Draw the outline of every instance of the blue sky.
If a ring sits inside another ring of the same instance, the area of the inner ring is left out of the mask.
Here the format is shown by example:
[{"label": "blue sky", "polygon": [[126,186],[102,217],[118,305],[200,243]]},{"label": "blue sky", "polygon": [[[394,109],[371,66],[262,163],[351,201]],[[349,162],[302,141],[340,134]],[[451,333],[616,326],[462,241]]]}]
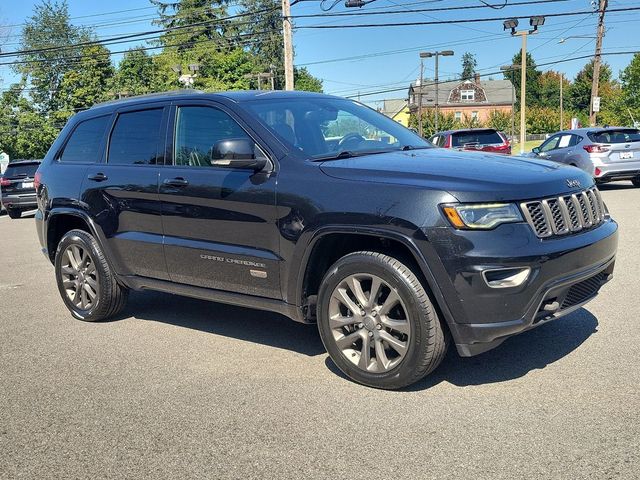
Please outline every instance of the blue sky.
[{"label": "blue sky", "polygon": [[[502,65],[509,64],[513,55],[520,47],[520,40],[502,31],[502,21],[484,23],[316,30],[300,28],[294,31],[295,64],[307,66],[314,75],[323,79],[325,92],[346,96],[361,95],[361,101],[373,102],[385,98],[403,98],[410,81],[417,79],[419,68],[418,54],[421,50],[450,49],[455,50],[455,56],[441,58],[439,75],[442,79],[460,74],[461,55],[467,51],[475,53],[480,73],[493,73]],[[590,0],[569,0],[544,4],[520,6],[510,5],[501,10],[487,8],[437,12],[408,13],[338,18],[312,18],[296,20],[296,26],[327,24],[334,25],[365,23],[424,21],[531,15],[590,10]],[[152,28],[150,23],[155,11],[147,0],[112,0],[108,2],[68,0],[69,8],[74,24],[97,25],[96,34],[101,37],[137,32]],[[556,61],[594,53],[594,38],[571,38],[560,44],[559,39],[571,36],[595,36],[597,15],[578,16],[548,18],[538,34],[529,37],[529,49],[537,63]],[[640,20],[640,10],[630,12],[608,13],[606,19],[607,31],[603,46],[605,52],[640,50],[640,39],[635,38]],[[9,37],[0,48],[5,52],[20,48],[17,44],[20,26],[31,13],[36,0],[26,0],[13,3],[3,0],[0,4],[0,25],[8,25]],[[377,0],[358,11],[418,9],[458,6],[473,6],[481,4],[479,0]],[[292,6],[292,15],[322,13],[320,2],[304,1]],[[564,72],[569,77],[573,77],[587,60],[583,59],[546,67]],[[630,61],[631,55],[605,57],[616,75]],[[0,67],[1,89],[6,88],[15,77],[7,67]],[[609,0],[609,8],[640,7],[640,1]],[[330,13],[353,12],[358,9],[345,9],[342,0]],[[433,60],[426,60],[425,77],[433,77]],[[134,42],[127,45],[114,45],[111,50],[122,50],[141,43]],[[374,95],[366,95],[371,92],[396,88],[402,90]],[[137,9],[126,13],[108,13],[131,9]],[[494,4],[501,4],[504,0],[488,0]],[[509,5],[523,0],[508,0]]]}]

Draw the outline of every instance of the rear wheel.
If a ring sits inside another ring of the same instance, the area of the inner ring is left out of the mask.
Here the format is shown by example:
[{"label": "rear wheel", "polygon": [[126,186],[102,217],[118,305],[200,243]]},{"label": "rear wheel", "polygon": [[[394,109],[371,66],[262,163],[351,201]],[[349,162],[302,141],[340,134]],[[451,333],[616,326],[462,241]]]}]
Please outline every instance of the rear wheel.
[{"label": "rear wheel", "polygon": [[65,234],[58,245],[55,260],[55,272],[59,291],[65,304],[75,318],[86,321],[97,321],[104,320],[119,313],[125,305],[128,294],[128,290],[117,283],[114,275],[105,259],[101,250],[93,236],[83,230],[71,230]]},{"label": "rear wheel", "polygon": [[424,288],[418,279],[408,267],[395,258],[377,252],[357,252],[344,256],[330,268],[321,285],[318,300],[318,326],[323,343],[333,361],[347,376],[360,383],[377,388],[392,389],[402,388],[419,380],[435,369],[441,363],[447,348],[446,334]]},{"label": "rear wheel", "polygon": [[22,210],[10,208],[12,209],[7,209],[7,212],[10,218],[13,219],[17,219],[21,217],[21,211]]}]

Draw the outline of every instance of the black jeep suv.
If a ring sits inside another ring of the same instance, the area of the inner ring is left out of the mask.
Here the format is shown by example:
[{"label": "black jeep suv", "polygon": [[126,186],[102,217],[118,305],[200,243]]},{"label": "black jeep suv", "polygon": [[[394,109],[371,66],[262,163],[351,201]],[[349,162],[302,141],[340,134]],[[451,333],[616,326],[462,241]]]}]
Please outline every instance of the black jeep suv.
[{"label": "black jeep suv", "polygon": [[37,168],[40,164],[40,160],[17,160],[8,164],[5,172],[0,177],[0,201],[10,217],[14,219],[20,218],[23,211],[32,210],[37,207],[34,179]]},{"label": "black jeep suv", "polygon": [[53,264],[61,297],[75,318],[92,322],[116,315],[125,303],[128,291],[150,289],[278,312],[300,322],[317,322],[323,344],[338,367],[357,382],[381,388],[398,388],[415,382],[436,368],[452,340],[461,356],[472,356],[495,347],[510,336],[567,314],[591,299],[612,274],[617,244],[617,224],[610,217],[590,174],[546,161],[440,150],[392,120],[356,102],[324,95],[293,92],[241,92],[210,94],[184,92],[134,98],[96,106],[71,118],[38,170],[36,227],[44,252]]}]

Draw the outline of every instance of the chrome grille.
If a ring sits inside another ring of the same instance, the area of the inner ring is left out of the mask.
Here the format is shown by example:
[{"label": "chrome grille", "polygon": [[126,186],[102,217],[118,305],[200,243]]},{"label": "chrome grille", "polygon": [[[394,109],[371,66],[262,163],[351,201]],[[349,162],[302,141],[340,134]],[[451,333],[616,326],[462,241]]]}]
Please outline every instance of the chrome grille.
[{"label": "chrome grille", "polygon": [[605,209],[599,191],[594,186],[593,188],[574,194],[520,203],[522,210],[527,221],[538,237],[543,238],[573,233],[599,225],[605,218]]}]

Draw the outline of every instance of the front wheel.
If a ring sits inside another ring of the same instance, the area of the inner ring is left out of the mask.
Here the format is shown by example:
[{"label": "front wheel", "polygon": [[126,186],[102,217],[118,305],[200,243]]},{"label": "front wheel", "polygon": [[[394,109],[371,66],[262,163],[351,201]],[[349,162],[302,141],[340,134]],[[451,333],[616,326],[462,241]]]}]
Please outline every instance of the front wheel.
[{"label": "front wheel", "polygon": [[640,176],[633,178],[632,181],[633,185],[637,187],[640,187]]},{"label": "front wheel", "polygon": [[21,217],[21,210],[15,209],[11,208],[13,209],[7,209],[7,212],[10,218],[13,219],[17,219]]},{"label": "front wheel", "polygon": [[85,321],[97,321],[104,320],[115,315],[121,311],[125,304],[129,290],[118,284],[98,244],[93,236],[83,230],[71,230],[65,234],[58,244],[55,260],[55,273],[59,291],[66,306],[75,318]]},{"label": "front wheel", "polygon": [[360,383],[377,388],[390,389],[402,388],[419,380],[435,369],[443,359],[447,348],[446,334],[423,286],[413,272],[397,259],[377,252],[356,252],[341,258],[329,269],[321,285],[318,298],[318,327],[324,345],[335,364],[350,378]]}]

